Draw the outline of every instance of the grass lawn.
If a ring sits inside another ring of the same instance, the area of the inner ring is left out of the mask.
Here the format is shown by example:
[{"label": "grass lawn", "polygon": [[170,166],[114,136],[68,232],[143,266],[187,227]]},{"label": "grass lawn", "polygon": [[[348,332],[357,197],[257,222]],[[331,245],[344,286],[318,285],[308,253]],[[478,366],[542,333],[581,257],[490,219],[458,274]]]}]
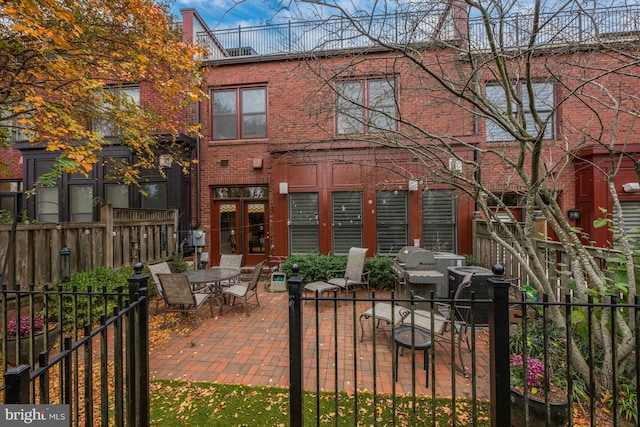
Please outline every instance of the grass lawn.
[{"label": "grass lawn", "polygon": [[[151,426],[219,426],[284,427],[289,425],[289,398],[288,389],[267,387],[252,387],[243,385],[154,380],[150,382]],[[393,401],[391,395],[377,395],[375,403],[371,393],[364,391],[358,393],[358,425],[367,426],[373,425],[386,426],[432,425],[431,414],[435,408],[436,425],[452,425],[452,412],[450,399],[437,399],[433,404],[431,398],[421,397],[414,400],[409,396],[400,395],[396,397],[396,408],[395,425],[393,421]],[[340,425],[354,425],[355,413],[354,396],[341,392],[336,402],[334,393],[323,393],[320,397],[320,425],[335,425],[338,416]],[[474,416],[472,402],[466,399],[456,401],[456,426],[468,426],[475,419],[479,426],[490,426],[489,402],[477,402],[476,412]],[[316,412],[317,398],[315,393],[307,392],[304,400],[305,425],[316,425]]]}]

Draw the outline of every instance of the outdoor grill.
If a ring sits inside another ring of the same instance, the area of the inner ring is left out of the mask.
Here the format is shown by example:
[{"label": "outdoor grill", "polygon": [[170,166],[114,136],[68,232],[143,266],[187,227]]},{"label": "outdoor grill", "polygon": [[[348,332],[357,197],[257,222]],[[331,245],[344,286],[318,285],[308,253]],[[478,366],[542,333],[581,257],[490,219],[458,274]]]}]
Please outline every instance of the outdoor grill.
[{"label": "outdoor grill", "polygon": [[444,275],[436,270],[436,262],[433,252],[417,247],[408,246],[402,248],[397,255],[393,262],[392,269],[397,280],[395,289],[397,298],[409,298],[412,291],[415,296],[426,298],[431,298],[431,291],[436,292],[438,282]]}]

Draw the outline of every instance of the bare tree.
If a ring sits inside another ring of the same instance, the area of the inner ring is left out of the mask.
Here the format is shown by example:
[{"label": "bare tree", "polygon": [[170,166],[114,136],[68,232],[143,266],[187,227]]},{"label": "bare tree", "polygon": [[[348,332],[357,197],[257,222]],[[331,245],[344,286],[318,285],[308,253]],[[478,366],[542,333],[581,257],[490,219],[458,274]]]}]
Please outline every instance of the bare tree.
[{"label": "bare tree", "polygon": [[[575,298],[586,302],[590,295],[600,300],[619,294],[633,303],[636,287],[633,239],[627,235],[619,197],[614,182],[623,162],[631,160],[638,171],[638,157],[627,150],[638,130],[638,101],[640,97],[638,43],[640,8],[613,4],[602,10],[578,1],[551,2],[531,1],[523,11],[520,1],[465,1],[442,2],[374,2],[375,9],[345,9],[339,1],[313,1],[313,8],[321,15],[340,15],[342,25],[328,28],[319,39],[314,54],[303,61],[319,89],[305,101],[308,114],[328,142],[335,145],[359,143],[397,153],[384,158],[390,162],[401,153],[419,163],[407,166],[408,162],[385,163],[401,177],[418,180],[426,186],[449,185],[470,197],[486,220],[492,237],[520,263],[530,285],[554,301],[559,295],[556,268],[572,280]],[[589,162],[607,184],[615,213],[603,212],[598,224],[616,224],[616,244],[625,273],[624,279],[612,279],[591,251],[589,236],[567,219],[561,194],[572,193],[577,165]],[[632,315],[604,309],[591,323],[606,358],[600,367],[599,390],[612,388],[612,365],[622,377],[635,370],[632,361],[636,326]],[[550,269],[537,246],[536,219],[542,215],[571,261],[568,265]],[[349,86],[347,77],[364,75],[392,76],[364,100],[357,88]],[[590,374],[587,361],[572,341],[573,366],[586,380]],[[506,193],[519,195],[524,211],[522,218],[516,217],[504,199]],[[607,153],[608,162],[595,164],[579,153],[588,148]],[[551,316],[560,329],[566,325],[562,310],[551,309]],[[611,339],[610,316],[616,316],[617,336]],[[385,103],[391,90],[396,105]]]}]

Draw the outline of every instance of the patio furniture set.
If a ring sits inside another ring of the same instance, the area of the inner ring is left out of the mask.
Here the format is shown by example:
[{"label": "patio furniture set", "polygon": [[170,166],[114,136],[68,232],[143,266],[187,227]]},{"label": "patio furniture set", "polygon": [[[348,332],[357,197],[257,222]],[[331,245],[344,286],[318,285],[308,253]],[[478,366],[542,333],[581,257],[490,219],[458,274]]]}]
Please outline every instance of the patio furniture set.
[{"label": "patio furniture set", "polygon": [[[181,273],[171,273],[169,265],[165,262],[148,266],[158,295],[156,313],[161,302],[165,302],[165,325],[167,312],[186,312],[194,314],[194,329],[197,325],[198,312],[208,301],[211,315],[213,318],[213,300],[217,305],[222,315],[226,298],[233,305],[236,298],[244,298],[245,313],[249,315],[248,302],[253,296],[259,306],[257,285],[266,260],[255,266],[250,277],[245,279],[246,283],[241,283],[240,272],[243,255],[222,255],[219,266]],[[378,302],[360,314],[361,342],[365,335],[365,321],[371,319],[373,333],[385,332],[384,325],[393,325],[393,336],[391,340],[395,343],[396,361],[401,348],[423,352],[425,372],[428,368],[429,352],[433,340],[453,342],[457,346],[462,372],[466,373],[462,351],[462,345],[464,341],[470,351],[470,347],[467,337],[467,322],[469,306],[457,303],[463,291],[471,284],[472,274],[468,274],[457,289],[453,302],[437,301],[427,310],[417,309],[413,304],[410,309],[394,303]],[[318,296],[329,293],[343,291],[347,292],[358,287],[365,287],[370,292],[368,273],[364,271],[367,248],[350,248],[345,270],[328,272],[329,279],[325,282],[319,281],[306,284],[303,289]],[[397,363],[393,379],[398,380]],[[428,388],[428,371],[426,384]]]},{"label": "patio furniture set", "polygon": [[[399,349],[412,349],[424,352],[424,367],[426,372],[428,366],[429,354],[433,340],[454,342],[458,349],[461,371],[466,375],[466,369],[462,353],[462,343],[465,342],[469,351],[470,345],[467,337],[470,306],[458,303],[464,290],[471,286],[473,273],[464,276],[455,293],[453,303],[444,300],[428,305],[429,309],[406,308],[400,305],[385,303],[377,303],[362,313],[359,318],[361,329],[361,342],[364,338],[365,331],[363,320],[373,319],[372,328],[374,333],[385,332],[383,325],[393,325],[393,339],[395,346],[397,359]],[[330,277],[327,282],[317,281],[305,285],[304,290],[319,296],[333,292],[348,291],[365,285],[369,294],[369,286],[368,273],[364,271],[367,248],[351,248],[348,255],[345,271],[331,271],[326,274]],[[405,276],[410,274],[434,278],[442,277],[442,273],[428,267],[419,262],[414,268],[405,270]],[[417,258],[423,252],[416,252],[412,258]],[[394,377],[397,382],[397,363]],[[410,261],[412,252],[406,258]],[[425,299],[418,295],[415,299]]]},{"label": "patio furniture set", "polygon": [[250,298],[255,297],[257,305],[260,305],[258,297],[258,282],[266,260],[261,262],[255,266],[250,277],[246,278],[240,278],[240,271],[242,260],[242,255],[222,255],[219,266],[203,269],[189,271],[185,273],[172,273],[169,266],[166,262],[148,265],[157,294],[157,300],[156,313],[161,302],[165,303],[164,320],[165,325],[167,312],[194,313],[194,328],[196,327],[199,309],[209,302],[211,317],[213,317],[213,300],[217,305],[221,316],[223,314],[224,304],[227,299],[234,306],[236,298],[244,299],[245,313],[249,315],[248,303]]}]

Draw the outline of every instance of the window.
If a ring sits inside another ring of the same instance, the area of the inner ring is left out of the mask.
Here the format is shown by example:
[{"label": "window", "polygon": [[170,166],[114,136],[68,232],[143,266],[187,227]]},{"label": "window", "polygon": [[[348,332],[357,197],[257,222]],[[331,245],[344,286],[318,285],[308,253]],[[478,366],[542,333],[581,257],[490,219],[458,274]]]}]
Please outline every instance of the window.
[{"label": "window", "polygon": [[[537,82],[539,83],[533,83],[534,98],[535,108],[542,119],[548,122],[544,130],[544,139],[549,139],[553,138],[555,124],[553,118],[555,101],[554,96],[554,87],[552,83]],[[533,116],[529,107],[529,97],[524,83],[519,83],[514,87],[517,92],[517,96],[522,100],[523,111],[518,111],[517,104],[513,103],[512,108],[513,113],[522,121],[526,124],[526,129],[530,134],[535,135],[539,133],[538,126],[533,120]],[[500,127],[497,123],[491,120],[486,120],[486,141],[499,141],[514,140],[513,136],[508,132]],[[487,100],[492,102],[506,111],[506,98],[504,90],[500,85],[486,85],[486,94]]]},{"label": "window", "polygon": [[93,130],[104,136],[116,136],[121,132],[110,118],[114,115],[113,111],[119,104],[130,103],[140,104],[140,88],[137,86],[113,86],[105,89],[105,91],[109,97],[113,97],[113,102],[105,100],[103,113],[104,115],[93,121]]},{"label": "window", "polygon": [[107,203],[111,203],[114,208],[129,208],[129,186],[120,184],[105,184],[105,199]]},{"label": "window", "polygon": [[333,255],[347,255],[350,247],[361,247],[363,240],[363,228],[362,213],[363,209],[361,192],[334,192],[332,196],[333,229]]},{"label": "window", "polygon": [[18,215],[22,190],[22,181],[0,181],[0,216],[9,216],[13,218]]},{"label": "window", "polygon": [[435,251],[456,252],[456,202],[455,191],[449,190],[428,190],[423,193],[423,201],[422,205],[423,215],[423,247]]},{"label": "window", "polygon": [[28,130],[27,125],[30,121],[31,117],[30,113],[24,112],[18,113],[9,111],[5,109],[0,108],[0,141],[6,138],[13,142],[27,141],[30,135],[33,136],[33,133]]},{"label": "window", "polygon": [[213,133],[214,140],[263,138],[267,137],[266,92],[266,88],[262,87],[243,88],[213,91]]},{"label": "window", "polygon": [[318,193],[293,193],[289,195],[289,215],[290,249],[291,255],[302,255],[317,252],[319,249],[319,222],[318,215],[319,211],[318,198]]},{"label": "window", "polygon": [[70,218],[71,222],[91,222],[93,219],[93,186],[81,185],[74,185],[69,187],[70,195]]},{"label": "window", "polygon": [[339,82],[336,89],[338,93],[337,108],[337,121],[336,125],[338,134],[368,133],[386,130],[392,130],[396,128],[396,119],[397,115],[395,97],[395,81],[391,79],[376,78],[378,79],[365,79],[357,81]]},{"label": "window", "polygon": [[36,220],[39,222],[59,222],[59,195],[57,187],[38,187],[36,190]]},{"label": "window", "polygon": [[407,191],[381,191],[376,194],[377,230],[377,254],[386,255],[396,254],[402,247],[407,246],[408,238],[408,228]]},{"label": "window", "polygon": [[167,209],[168,205],[167,187],[167,183],[147,183],[141,185],[143,193],[141,201],[141,209]]}]

